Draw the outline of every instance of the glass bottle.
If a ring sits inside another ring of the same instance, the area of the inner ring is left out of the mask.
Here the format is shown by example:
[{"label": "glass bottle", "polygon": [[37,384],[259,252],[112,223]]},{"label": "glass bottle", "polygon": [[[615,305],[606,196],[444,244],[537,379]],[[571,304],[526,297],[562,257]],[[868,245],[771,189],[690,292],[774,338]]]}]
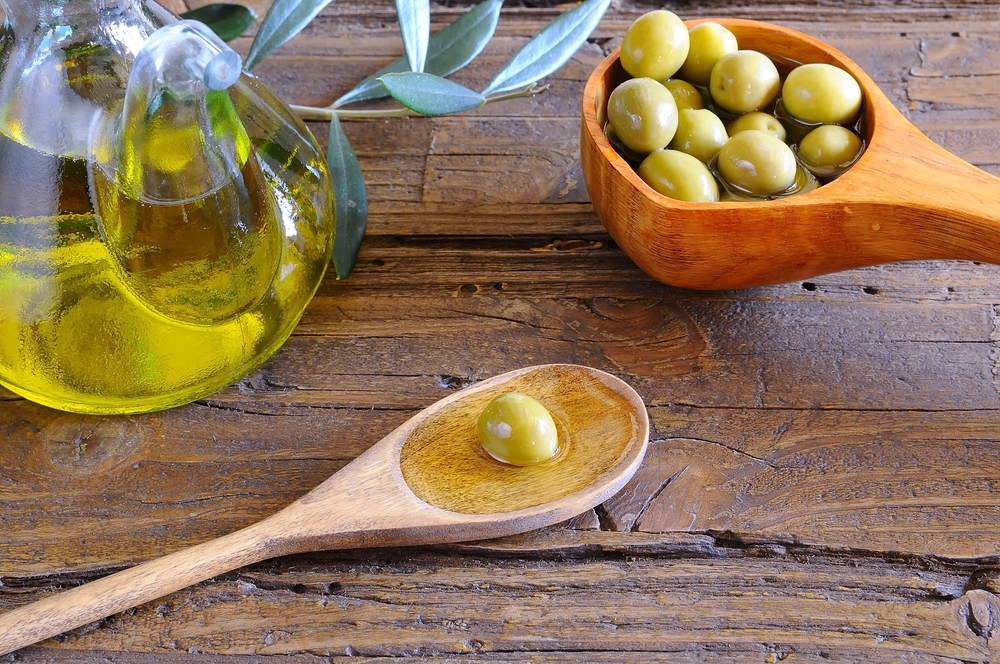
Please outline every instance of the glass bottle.
[{"label": "glass bottle", "polygon": [[181,21],[154,3],[137,0],[1,0],[7,19],[0,32],[0,383],[24,397],[55,408],[86,413],[136,413],[167,408],[204,397],[246,375],[276,351],[292,331],[323,276],[333,246],[333,194],[322,153],[305,125],[251,75],[240,70],[240,57],[198,22]]}]

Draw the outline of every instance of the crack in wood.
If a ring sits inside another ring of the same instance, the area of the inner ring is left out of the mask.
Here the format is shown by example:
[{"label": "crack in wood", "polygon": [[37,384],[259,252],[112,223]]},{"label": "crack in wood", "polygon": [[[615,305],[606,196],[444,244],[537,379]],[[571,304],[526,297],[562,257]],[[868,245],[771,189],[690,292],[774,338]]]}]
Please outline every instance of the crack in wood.
[{"label": "crack in wood", "polygon": [[[236,413],[242,415],[251,415],[269,417],[300,417],[300,414],[268,412],[239,406],[233,406],[217,402],[209,398],[197,400],[193,403],[210,409]],[[314,406],[311,405],[307,407],[320,409],[324,407],[320,405]]]},{"label": "crack in wood", "polygon": [[609,513],[602,503],[593,508],[598,520],[599,530],[606,531],[615,532],[619,530],[614,519]]},{"label": "crack in wood", "polygon": [[648,497],[635,515],[631,522],[624,530],[628,532],[636,532],[641,518],[648,508],[663,491],[689,468],[689,465],[686,465],[669,477]]},{"label": "crack in wood", "polygon": [[[750,454],[742,450],[718,441],[687,437],[680,437],[676,439],[688,440],[717,446],[723,448],[741,456],[744,456],[758,463],[763,464],[774,470],[781,470],[781,468],[767,460]],[[670,437],[663,440],[672,440]]]}]

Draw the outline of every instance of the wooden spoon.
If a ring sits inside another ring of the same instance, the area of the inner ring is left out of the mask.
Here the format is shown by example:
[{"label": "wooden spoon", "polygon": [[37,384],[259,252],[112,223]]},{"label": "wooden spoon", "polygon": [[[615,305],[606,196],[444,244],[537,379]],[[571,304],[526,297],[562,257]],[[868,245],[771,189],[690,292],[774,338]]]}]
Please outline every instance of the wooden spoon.
[{"label": "wooden spoon", "polygon": [[[648,441],[648,418],[642,399],[623,381],[595,369],[571,365],[543,365],[506,373],[459,391],[420,412],[322,484],[277,514],[239,531],[52,596],[0,616],[0,654],[4,654],[236,568],[276,556],[315,550],[442,543],[504,536],[557,523],[593,507],[616,493],[638,469]],[[512,390],[534,397],[551,412],[559,430],[560,452],[553,460],[531,467],[514,467],[497,462],[481,451],[474,431],[478,415],[493,397]]]},{"label": "wooden spoon", "polygon": [[790,29],[749,20],[709,19],[724,25],[736,35],[740,48],[758,50],[774,58],[803,63],[830,63],[851,72],[863,89],[866,151],[849,171],[831,183],[803,195],[765,202],[687,203],[664,197],[646,185],[608,142],[603,132],[608,94],[627,77],[614,51],[594,72],[585,89],[582,109],[581,158],[586,184],[597,213],[618,245],[647,273],[666,284],[693,289],[731,289],[790,282],[840,270],[888,262],[930,259],[959,259],[1000,263],[1000,181],[940,148],[909,123],[864,72],[844,54],[815,39]]}]

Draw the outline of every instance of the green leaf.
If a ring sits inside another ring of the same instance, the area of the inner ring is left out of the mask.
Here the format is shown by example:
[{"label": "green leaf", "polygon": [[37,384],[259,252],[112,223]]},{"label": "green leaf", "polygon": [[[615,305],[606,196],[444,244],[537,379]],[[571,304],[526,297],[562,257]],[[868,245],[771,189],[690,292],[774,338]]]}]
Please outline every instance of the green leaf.
[{"label": "green leaf", "polygon": [[[494,34],[503,0],[486,0],[461,16],[451,24],[430,37],[424,72],[445,77],[465,67],[481,52]],[[338,107],[350,103],[384,97],[388,94],[378,79],[388,73],[404,72],[409,69],[405,55],[365,79],[350,91],[334,102],[333,106]]]},{"label": "green leaf", "polygon": [[405,51],[410,70],[414,72],[423,72],[425,66],[430,29],[430,15],[429,0],[396,0],[396,9]]},{"label": "green leaf", "polygon": [[242,35],[253,23],[257,16],[252,8],[238,4],[224,3],[217,3],[208,5],[179,14],[182,19],[196,20],[205,24],[215,32],[223,41],[230,41]]},{"label": "green leaf", "polygon": [[331,120],[327,157],[327,162],[333,184],[335,199],[336,226],[333,256],[334,267],[338,279],[345,279],[351,272],[355,264],[366,227],[368,206],[364,180],[357,158],[343,130],[338,118],[335,114]]},{"label": "green leaf", "polygon": [[405,107],[424,115],[441,115],[469,110],[485,103],[485,98],[476,92],[444,78],[425,73],[406,72],[386,74],[379,79],[390,95]]},{"label": "green leaf", "polygon": [[525,44],[494,78],[482,94],[499,93],[523,88],[554,72],[567,62],[583,44],[597,26],[610,4],[610,0],[587,0],[580,5],[556,18],[535,37]]},{"label": "green leaf", "polygon": [[269,54],[301,31],[331,0],[276,0],[267,12],[252,44],[244,64],[248,70],[254,67]]}]

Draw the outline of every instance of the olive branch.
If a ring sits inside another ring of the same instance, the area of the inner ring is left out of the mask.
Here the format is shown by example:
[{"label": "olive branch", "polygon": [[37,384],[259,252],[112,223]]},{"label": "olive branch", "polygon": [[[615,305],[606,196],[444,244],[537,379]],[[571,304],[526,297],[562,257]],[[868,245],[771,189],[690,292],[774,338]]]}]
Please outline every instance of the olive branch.
[{"label": "olive branch", "polygon": [[[290,106],[303,119],[329,121],[327,161],[335,196],[336,228],[333,262],[338,280],[347,277],[353,269],[366,228],[368,203],[363,176],[356,156],[341,125],[341,119],[431,116],[458,113],[492,103],[533,96],[549,89],[537,83],[567,62],[596,28],[612,0],[587,0],[557,17],[515,53],[480,93],[446,78],[471,63],[490,42],[497,25],[503,0],[484,0],[448,26],[430,35],[430,0],[395,0],[405,55],[366,78],[327,107]],[[276,0],[265,15],[244,64],[250,70],[301,30],[332,0]],[[201,20],[227,41],[242,35],[257,18],[250,8],[235,4],[213,4],[182,14],[183,18]],[[372,109],[353,107],[357,103],[391,96],[401,107]]]}]

